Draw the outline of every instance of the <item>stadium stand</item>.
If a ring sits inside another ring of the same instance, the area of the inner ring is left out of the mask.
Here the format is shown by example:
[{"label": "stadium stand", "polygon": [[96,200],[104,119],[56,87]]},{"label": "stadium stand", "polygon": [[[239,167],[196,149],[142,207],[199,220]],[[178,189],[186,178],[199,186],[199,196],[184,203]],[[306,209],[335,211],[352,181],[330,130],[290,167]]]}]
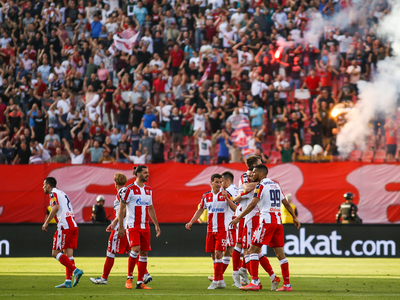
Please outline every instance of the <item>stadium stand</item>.
[{"label": "stadium stand", "polygon": [[[149,0],[128,2],[122,1],[98,1],[89,6],[86,1],[47,1],[1,1],[2,10],[0,47],[0,163],[19,164],[53,162],[88,163],[117,161],[126,163],[175,161],[177,146],[182,144],[188,163],[199,163],[199,153],[205,144],[191,137],[196,130],[216,139],[211,147],[204,148],[212,163],[217,163],[217,157],[230,152],[230,159],[242,149],[240,160],[258,151],[269,157],[269,163],[281,163],[281,155],[276,148],[276,139],[279,135],[281,143],[287,138],[294,147],[296,132],[301,144],[293,159],[305,162],[311,158],[302,154],[302,145],[320,145],[324,150],[317,161],[354,160],[381,162],[398,160],[400,154],[389,155],[385,141],[389,133],[400,144],[400,112],[386,116],[377,116],[370,124],[378,129],[372,133],[364,152],[353,150],[348,158],[338,155],[336,136],[346,122],[345,112],[333,117],[332,110],[339,102],[350,109],[358,100],[358,80],[372,80],[378,62],[391,55],[390,43],[377,37],[376,31],[382,18],[391,11],[388,1],[231,1],[161,1]],[[350,25],[336,21],[355,10],[369,13],[358,16]],[[241,135],[230,136],[242,120],[247,121],[249,130]],[[393,116],[396,125],[388,131],[383,129]],[[308,37],[319,31],[313,40]],[[175,106],[178,110],[174,117]]]}]

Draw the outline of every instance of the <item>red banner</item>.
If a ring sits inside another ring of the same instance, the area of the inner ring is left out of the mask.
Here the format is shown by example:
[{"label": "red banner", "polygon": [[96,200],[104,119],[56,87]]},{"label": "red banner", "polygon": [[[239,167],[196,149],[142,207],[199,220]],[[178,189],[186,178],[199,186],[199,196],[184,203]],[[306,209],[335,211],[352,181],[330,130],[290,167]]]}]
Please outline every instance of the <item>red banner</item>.
[{"label": "red banner", "polygon": [[[370,164],[355,162],[339,162],[337,163],[301,163],[269,165],[269,177],[280,183],[284,193],[293,194],[293,202],[298,208],[299,220],[304,223],[333,223],[339,206],[343,201],[343,194],[350,191],[356,195],[354,202],[359,207],[359,215],[365,223],[388,223],[400,221],[400,164]],[[42,164],[44,165],[14,166],[0,166],[0,222],[5,223],[36,222],[40,223],[44,221],[49,198],[42,191],[43,179],[48,176],[56,177],[58,183],[57,187],[65,192],[70,198],[78,222],[90,221],[90,207],[96,203],[95,198],[100,194],[105,195],[107,212],[111,212],[116,191],[113,182],[113,174],[118,171],[127,175],[131,184],[135,179],[132,173],[132,165],[124,164],[63,165],[59,164]],[[235,184],[246,169],[245,164],[235,164],[207,166],[168,163],[149,165],[150,178],[148,183],[153,189],[153,200],[159,222],[164,223],[187,223],[194,213],[203,193],[210,189],[210,175],[228,170],[235,175]]]}]

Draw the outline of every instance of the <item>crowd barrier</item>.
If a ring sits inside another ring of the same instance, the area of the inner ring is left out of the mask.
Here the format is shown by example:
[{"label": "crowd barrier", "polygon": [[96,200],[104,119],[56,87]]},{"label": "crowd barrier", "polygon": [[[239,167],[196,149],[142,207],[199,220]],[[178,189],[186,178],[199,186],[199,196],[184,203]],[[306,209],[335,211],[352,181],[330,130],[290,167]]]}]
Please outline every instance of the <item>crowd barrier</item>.
[{"label": "crowd barrier", "polygon": [[[297,206],[300,221],[304,223],[334,223],[336,214],[346,192],[352,192],[355,196],[354,203],[358,205],[359,215],[365,223],[395,223],[400,221],[400,164],[376,164],[356,162],[338,162],[336,163],[295,163],[275,165],[269,165],[269,178],[278,182],[285,194],[289,193],[293,194],[293,203]],[[54,163],[50,164],[34,165],[0,166],[0,223],[24,223],[29,222],[38,223],[43,222],[49,202],[49,197],[42,192],[43,181],[46,176],[54,176],[58,182],[57,187],[65,192],[71,201],[76,219],[79,223],[90,222],[91,206],[95,204],[97,195],[101,194],[105,196],[105,204],[108,215],[112,218],[112,208],[116,193],[113,178],[115,172],[122,172],[128,176],[128,184],[136,180],[132,173],[132,165],[120,163],[111,164],[67,165]],[[210,190],[210,178],[213,173],[221,173],[229,169],[234,175],[236,184],[246,169],[245,164],[207,165],[191,165],[175,163],[149,165],[150,178],[148,184],[153,188],[153,201],[160,223],[185,223],[189,221],[197,207],[203,193]]]},{"label": "crowd barrier", "polygon": [[[288,257],[372,257],[391,258],[400,257],[396,248],[400,244],[399,225],[356,225],[334,224],[303,224],[299,231],[292,225],[284,225],[285,237],[285,252]],[[56,225],[51,225],[46,233],[41,231],[41,224],[0,224],[0,257],[50,257],[53,235],[56,229]],[[183,224],[161,224],[161,237],[155,238],[155,226],[151,225],[152,236],[151,240],[152,250],[149,255],[163,257],[170,256],[209,256],[205,251],[206,229],[205,224],[194,224],[190,231],[185,228]],[[79,232],[78,249],[74,252],[74,256],[100,257],[105,256],[109,234],[105,230],[107,225],[99,224],[79,224]],[[273,249],[265,249],[267,256],[274,256]]]}]

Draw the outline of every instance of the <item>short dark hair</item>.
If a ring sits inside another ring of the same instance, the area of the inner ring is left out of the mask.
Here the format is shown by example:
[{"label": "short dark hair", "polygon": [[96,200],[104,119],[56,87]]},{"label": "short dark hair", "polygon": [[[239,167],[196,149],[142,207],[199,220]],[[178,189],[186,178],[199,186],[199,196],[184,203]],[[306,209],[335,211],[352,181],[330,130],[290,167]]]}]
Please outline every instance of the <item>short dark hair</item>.
[{"label": "short dark hair", "polygon": [[255,166],[254,165],[254,169],[256,169],[261,172],[266,176],[268,175],[268,170],[267,166],[263,165],[264,164],[260,164]]},{"label": "short dark hair", "polygon": [[246,164],[249,170],[253,170],[252,169],[256,164],[258,160],[261,160],[260,156],[254,155],[249,156],[246,160]]},{"label": "short dark hair", "polygon": [[147,169],[147,166],[143,165],[138,165],[140,166],[134,167],[134,175],[138,176],[136,175],[139,173],[140,173],[145,169]]},{"label": "short dark hair", "polygon": [[222,175],[217,173],[216,173],[212,175],[211,178],[211,182],[213,182],[215,178],[220,179],[222,179]]},{"label": "short dark hair", "polygon": [[221,174],[225,179],[229,179],[232,183],[234,181],[234,177],[233,173],[229,171],[226,171]]},{"label": "short dark hair", "polygon": [[46,183],[50,185],[52,187],[50,188],[55,188],[57,184],[57,180],[53,177],[49,177],[45,178]]}]

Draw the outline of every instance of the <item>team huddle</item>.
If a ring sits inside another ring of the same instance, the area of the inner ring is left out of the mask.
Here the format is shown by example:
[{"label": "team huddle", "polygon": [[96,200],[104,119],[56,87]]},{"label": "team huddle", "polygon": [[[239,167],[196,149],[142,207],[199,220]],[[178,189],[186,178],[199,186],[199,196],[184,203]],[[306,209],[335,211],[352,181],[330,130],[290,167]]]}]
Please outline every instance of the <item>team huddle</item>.
[{"label": "team huddle", "polygon": [[[284,205],[293,218],[294,225],[299,228],[300,224],[296,217],[294,212],[281,190],[279,184],[268,178],[268,168],[262,164],[259,156],[251,156],[246,159],[248,171],[242,175],[237,188],[233,183],[234,178],[232,173],[227,171],[221,174],[212,174],[211,179],[212,190],[204,194],[199,207],[190,222],[185,225],[188,230],[207,208],[208,220],[206,247],[206,252],[210,252],[214,263],[214,276],[209,278],[212,282],[208,289],[216,289],[225,288],[226,284],[223,279],[223,275],[229,264],[232,256],[233,264],[233,272],[232,276],[235,286],[242,290],[249,291],[258,291],[263,288],[258,276],[259,263],[269,275],[271,280],[271,290],[282,291],[292,291],[289,279],[289,266],[283,250],[284,242],[284,235],[280,211],[281,205]],[[261,249],[264,244],[272,247],[280,263],[283,279],[283,286],[278,289],[280,278],[276,276],[267,258],[262,254]],[[248,278],[248,270],[252,278],[251,283]],[[240,260],[243,251],[243,261]]]},{"label": "team huddle", "polygon": [[[229,171],[211,176],[211,190],[203,194],[199,207],[190,222],[185,225],[188,230],[207,209],[207,224],[206,252],[210,252],[214,263],[214,276],[208,278],[212,281],[208,289],[220,289],[226,287],[223,277],[232,257],[233,269],[232,277],[235,286],[242,290],[258,291],[263,288],[258,276],[259,263],[271,278],[271,290],[282,291],[292,291],[289,279],[289,266],[283,250],[284,236],[280,210],[282,204],[293,217],[293,224],[299,229],[300,225],[293,210],[281,190],[279,184],[268,178],[268,168],[262,164],[259,156],[249,156],[246,161],[248,171],[241,176],[238,187],[234,185],[234,175]],[[145,184],[150,176],[147,166],[140,165],[133,171],[137,181],[126,187],[127,177],[121,173],[115,173],[114,181],[117,194],[114,203],[114,219],[106,230],[111,233],[108,241],[107,254],[102,276],[89,279],[96,284],[107,284],[107,280],[114,263],[115,254],[129,254],[128,263],[128,276],[125,286],[128,290],[133,288],[133,272],[136,264],[138,271],[136,289],[152,289],[146,285],[153,280],[147,269],[148,250],[151,251],[149,217],[154,222],[157,238],[161,233],[152,200],[152,189]],[[75,288],[84,272],[74,266],[73,250],[77,247],[78,231],[70,201],[67,195],[56,188],[57,182],[55,178],[49,177],[44,180],[43,190],[50,198],[51,211],[42,227],[45,232],[51,219],[56,218],[57,226],[53,241],[53,255],[66,269],[66,281],[55,288]],[[262,245],[267,245],[273,249],[280,263],[284,284],[278,289],[280,278],[276,276],[268,260],[261,252]],[[251,282],[247,279],[250,272]]]}]

